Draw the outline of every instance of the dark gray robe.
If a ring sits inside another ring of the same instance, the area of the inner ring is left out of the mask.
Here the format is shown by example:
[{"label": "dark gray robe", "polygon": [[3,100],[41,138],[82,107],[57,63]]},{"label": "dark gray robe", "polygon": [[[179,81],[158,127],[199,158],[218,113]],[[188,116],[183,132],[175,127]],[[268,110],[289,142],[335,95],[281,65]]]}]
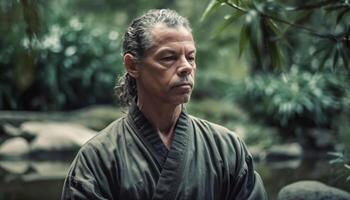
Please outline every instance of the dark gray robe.
[{"label": "dark gray robe", "polygon": [[189,115],[184,110],[180,115],[175,127],[172,143],[169,151],[165,146],[151,125],[136,105],[132,105],[127,116],[116,121],[111,124],[83,146],[73,162],[64,184],[62,199],[93,199],[97,200],[108,199],[119,199],[132,200],[136,199],[173,200],[177,199],[190,200],[231,200],[235,199],[240,200],[263,200],[267,198],[260,176],[254,171],[252,158],[243,143],[234,133],[223,127]]}]

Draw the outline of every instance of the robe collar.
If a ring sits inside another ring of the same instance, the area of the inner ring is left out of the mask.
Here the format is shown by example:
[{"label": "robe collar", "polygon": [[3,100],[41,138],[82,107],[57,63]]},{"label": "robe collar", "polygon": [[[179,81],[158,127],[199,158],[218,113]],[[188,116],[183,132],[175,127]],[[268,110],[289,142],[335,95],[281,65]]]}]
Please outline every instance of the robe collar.
[{"label": "robe collar", "polygon": [[160,163],[158,164],[162,165],[165,161],[168,155],[169,151],[178,152],[182,150],[186,146],[187,142],[186,138],[188,137],[187,128],[188,130],[188,121],[189,119],[186,108],[182,105],[182,110],[177,121],[175,125],[173,134],[171,144],[169,149],[166,148],[160,137],[156,132],[154,128],[138,107],[135,103],[130,106],[129,110],[129,114],[133,121],[137,129],[139,134],[144,138],[149,145],[153,152],[157,155],[157,159]]},{"label": "robe collar", "polygon": [[146,148],[150,150],[152,154],[157,160],[160,174],[153,194],[152,200],[160,200],[164,199],[171,200],[175,200],[184,172],[186,164],[189,159],[190,145],[193,141],[193,128],[190,124],[190,118],[187,114],[186,109],[182,105],[182,110],[174,128],[173,137],[169,151],[161,141],[160,137],[150,123],[139,109],[135,103],[130,108],[128,117],[133,123],[138,133],[137,133],[142,139]]}]

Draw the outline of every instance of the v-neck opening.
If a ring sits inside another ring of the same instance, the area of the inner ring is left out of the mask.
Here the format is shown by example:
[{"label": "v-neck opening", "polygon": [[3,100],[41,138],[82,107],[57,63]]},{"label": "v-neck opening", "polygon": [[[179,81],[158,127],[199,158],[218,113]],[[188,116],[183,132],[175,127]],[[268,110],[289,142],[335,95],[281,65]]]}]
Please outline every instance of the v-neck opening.
[{"label": "v-neck opening", "polygon": [[178,143],[182,141],[177,141],[182,138],[176,135],[179,131],[182,132],[184,124],[186,124],[187,118],[185,113],[185,109],[183,108],[177,121],[175,125],[171,143],[169,150],[159,136],[154,128],[138,107],[136,104],[132,104],[129,110],[129,116],[133,122],[139,134],[146,142],[156,159],[161,167],[162,167],[166,160],[170,151],[172,150],[174,145],[175,152],[178,148],[177,142]]},{"label": "v-neck opening", "polygon": [[169,151],[165,146],[160,137],[150,123],[139,109],[136,104],[135,104],[130,107],[129,114],[129,119],[133,122],[139,137],[142,137],[145,145],[152,153],[159,165],[160,173],[152,199],[157,200],[166,199],[171,200],[175,198],[175,194],[179,188],[180,183],[183,175],[184,169],[188,159],[188,152],[189,144],[192,139],[191,135],[192,131],[192,126],[190,126],[189,117],[186,112],[185,106],[183,107],[175,126],[172,140]]}]

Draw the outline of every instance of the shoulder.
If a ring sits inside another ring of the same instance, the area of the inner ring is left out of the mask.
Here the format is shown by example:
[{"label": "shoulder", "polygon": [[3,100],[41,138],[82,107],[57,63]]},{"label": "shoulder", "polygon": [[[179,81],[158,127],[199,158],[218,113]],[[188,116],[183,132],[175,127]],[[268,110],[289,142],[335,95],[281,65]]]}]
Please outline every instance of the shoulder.
[{"label": "shoulder", "polygon": [[208,120],[201,119],[190,115],[191,122],[194,130],[197,134],[199,134],[208,141],[212,141],[212,145],[215,145],[215,148],[219,151],[221,156],[234,155],[238,157],[244,157],[249,155],[246,146],[239,136],[233,131],[221,125],[207,121]]},{"label": "shoulder", "polygon": [[195,129],[199,129],[202,133],[203,134],[208,134],[216,139],[228,140],[232,140],[237,141],[235,140],[240,140],[237,134],[233,131],[223,126],[197,117],[190,115],[189,116],[193,125]]},{"label": "shoulder", "polygon": [[125,123],[125,118],[127,117],[122,117],[112,122],[106,127],[100,131],[93,137],[84,144],[80,150],[80,152],[88,151],[103,146],[109,145],[117,141],[118,137],[120,137],[121,134]]},{"label": "shoulder", "polygon": [[118,138],[120,138],[125,121],[125,117],[116,120],[111,123],[105,128],[99,132],[93,137],[84,144],[80,149],[77,154],[74,162],[78,165],[82,163],[91,162],[91,164],[96,163],[101,163],[108,162],[113,159],[114,159],[115,155],[115,150],[117,147]]},{"label": "shoulder", "polygon": [[81,200],[83,194],[84,199],[98,199],[104,195],[106,195],[106,199],[112,199],[112,194],[117,193],[108,189],[111,187],[100,187],[101,185],[116,184],[119,176],[118,165],[115,155],[115,140],[118,136],[118,129],[123,122],[124,117],[113,122],[82,146],[72,163],[64,183],[63,196],[68,199],[68,197],[79,197]]}]

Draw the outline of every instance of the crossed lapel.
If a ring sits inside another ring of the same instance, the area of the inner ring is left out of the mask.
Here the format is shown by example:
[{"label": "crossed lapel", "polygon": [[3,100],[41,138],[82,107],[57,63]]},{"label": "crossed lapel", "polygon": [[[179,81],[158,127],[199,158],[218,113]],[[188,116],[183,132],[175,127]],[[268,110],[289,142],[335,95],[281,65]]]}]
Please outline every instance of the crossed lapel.
[{"label": "crossed lapel", "polygon": [[165,146],[158,135],[156,133],[154,129],[136,105],[133,105],[130,111],[131,117],[134,124],[139,133],[137,137],[142,137],[141,141],[143,141],[144,146],[151,152],[152,156],[156,161],[157,167],[160,174],[153,194],[152,200],[160,200],[164,199],[168,200],[172,200],[176,198],[176,194],[179,189],[180,182],[183,176],[185,166],[189,152],[188,149],[191,138],[192,126],[189,126],[189,116],[187,115],[184,106],[175,127],[173,139],[169,151]]},{"label": "crossed lapel", "polygon": [[168,200],[172,200],[176,198],[176,194],[179,189],[179,186],[184,172],[184,168],[187,161],[188,150],[190,139],[191,132],[189,124],[189,118],[185,112],[182,112],[178,120],[174,131],[174,135],[172,143],[164,164],[162,168],[160,176],[156,186],[156,189],[152,198],[152,200],[160,200],[164,199]]}]

